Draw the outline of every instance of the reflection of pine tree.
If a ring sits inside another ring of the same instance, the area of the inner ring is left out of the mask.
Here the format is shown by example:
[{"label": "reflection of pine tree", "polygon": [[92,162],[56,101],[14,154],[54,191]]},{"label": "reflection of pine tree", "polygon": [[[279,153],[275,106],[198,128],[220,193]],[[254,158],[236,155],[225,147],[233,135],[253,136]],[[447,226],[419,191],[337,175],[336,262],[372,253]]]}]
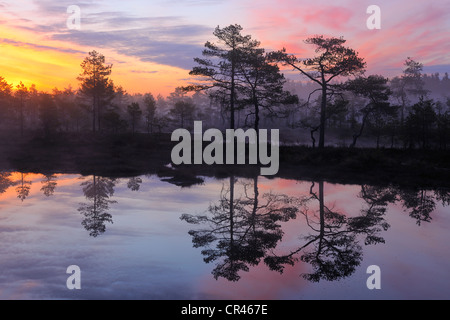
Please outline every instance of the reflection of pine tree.
[{"label": "reflection of pine tree", "polygon": [[314,232],[301,238],[305,242],[298,249],[284,255],[266,257],[265,262],[272,270],[283,272],[285,265],[293,265],[300,260],[310,264],[313,268],[313,272],[302,276],[307,280],[314,282],[322,280],[333,281],[350,276],[362,262],[362,248],[358,240],[358,235],[366,235],[365,245],[383,243],[384,239],[377,235],[382,230],[387,230],[389,226],[384,219],[387,198],[379,201],[373,198],[368,202],[369,207],[362,210],[362,215],[355,217],[348,217],[325,205],[324,183],[319,181],[319,195],[313,192],[315,186],[313,182],[310,191],[310,201],[318,201],[319,207],[317,212],[311,213],[306,202],[300,211],[304,215],[307,225]]},{"label": "reflection of pine tree", "polygon": [[10,178],[11,177],[11,173],[7,172],[0,172],[0,194],[4,193],[8,188],[14,185]]},{"label": "reflection of pine tree", "polygon": [[419,226],[424,222],[431,222],[432,219],[431,214],[436,208],[436,204],[432,195],[430,195],[425,189],[419,190],[413,190],[400,190],[400,197],[403,203],[404,208],[410,210],[409,214],[411,218],[416,219],[417,223]]},{"label": "reflection of pine tree", "polygon": [[127,184],[127,187],[133,191],[139,191],[141,185],[143,181],[142,180],[140,177],[134,177],[130,178]]},{"label": "reflection of pine tree", "polygon": [[284,195],[264,194],[261,198],[259,194],[257,177],[253,183],[253,194],[249,191],[251,184],[244,184],[244,195],[236,196],[236,179],[231,176],[229,188],[223,188],[219,202],[210,206],[207,215],[201,216],[184,215],[180,218],[191,224],[207,226],[202,229],[189,231],[195,248],[206,247],[201,253],[205,256],[204,261],[208,263],[218,261],[212,273],[216,279],[222,277],[231,281],[236,281],[240,279],[239,271],[248,271],[250,266],[257,266],[268,250],[274,248],[281,239],[283,234],[281,227],[277,222],[286,221],[296,216],[297,210],[293,204],[294,200]]},{"label": "reflection of pine tree", "polygon": [[45,179],[40,182],[43,184],[43,185],[41,189],[46,197],[49,197],[53,195],[56,187],[57,185],[57,181],[56,183],[57,176],[53,174],[47,174],[49,175],[45,175]]},{"label": "reflection of pine tree", "polygon": [[365,244],[368,245],[381,243],[385,243],[384,239],[378,236],[379,232],[388,230],[391,226],[384,219],[387,209],[387,204],[396,202],[397,192],[394,188],[388,187],[378,187],[362,185],[359,197],[365,201],[368,207],[362,210],[362,215],[357,217],[351,218],[349,225],[352,229],[357,231],[360,234],[366,235]]},{"label": "reflection of pine tree", "polygon": [[450,206],[450,190],[448,189],[443,188],[439,188],[434,191],[436,200],[442,202],[442,205],[445,206]]},{"label": "reflection of pine tree", "polygon": [[32,182],[30,181],[26,181],[25,178],[27,175],[28,174],[21,173],[21,179],[14,184],[18,185],[17,189],[16,187],[17,197],[23,202],[29,195],[30,191]]},{"label": "reflection of pine tree", "polygon": [[[401,202],[403,207],[409,214],[411,218],[415,219],[419,226],[424,222],[431,222],[432,219],[431,214],[436,208],[436,202],[441,201],[444,207],[450,205],[450,192],[446,189],[436,189],[434,192],[419,188],[402,188],[390,186],[391,187],[375,187],[363,186],[362,188],[361,197],[369,204],[371,204],[371,211],[375,211],[380,210],[379,206],[385,206],[390,203]],[[383,213],[387,209],[383,208]]]},{"label": "reflection of pine tree", "polygon": [[80,204],[79,212],[84,215],[85,219],[81,222],[86,230],[90,232],[90,236],[96,237],[102,234],[106,231],[106,223],[113,223],[112,219],[112,215],[108,213],[111,204],[118,203],[108,199],[114,195],[115,180],[112,179],[93,176],[93,180],[84,182],[81,184],[83,187],[83,191],[86,198],[91,203],[84,204]]},{"label": "reflection of pine tree", "polygon": [[318,200],[320,206],[318,223],[311,220],[308,214],[305,214],[309,227],[317,233],[304,238],[308,243],[308,247],[312,245],[312,250],[306,251],[301,257],[302,261],[309,263],[313,266],[314,272],[310,274],[304,274],[303,277],[308,280],[314,282],[318,282],[322,279],[333,281],[348,276],[353,273],[362,260],[362,248],[355,240],[357,235],[344,229],[347,223],[346,216],[328,208],[324,203],[324,182],[319,182],[319,196],[312,192],[314,184],[311,188],[312,199]]}]

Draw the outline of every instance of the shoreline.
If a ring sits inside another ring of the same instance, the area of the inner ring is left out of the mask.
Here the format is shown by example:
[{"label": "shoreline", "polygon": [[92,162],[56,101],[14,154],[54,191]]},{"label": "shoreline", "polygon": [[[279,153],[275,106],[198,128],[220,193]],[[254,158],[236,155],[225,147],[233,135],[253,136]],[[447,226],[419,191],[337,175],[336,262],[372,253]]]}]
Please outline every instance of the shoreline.
[{"label": "shoreline", "polygon": [[[171,179],[181,185],[199,183],[199,177],[209,177],[224,178],[234,175],[242,177],[253,177],[260,174],[260,166],[252,165],[185,165],[166,167],[171,161],[171,152],[176,143],[170,141],[170,135],[148,135],[144,134],[111,136],[103,135],[94,136],[86,134],[77,136],[60,135],[51,141],[36,138],[18,142],[4,139],[0,146],[0,171],[20,171],[21,172],[96,175],[115,177],[128,177],[149,174],[155,174],[161,177]],[[302,146],[281,146],[280,151],[280,171],[275,175],[266,178],[278,178],[317,181],[323,180],[331,183],[350,184],[396,185],[414,187],[450,188],[450,151],[405,149],[355,149],[331,147],[320,150]]]}]

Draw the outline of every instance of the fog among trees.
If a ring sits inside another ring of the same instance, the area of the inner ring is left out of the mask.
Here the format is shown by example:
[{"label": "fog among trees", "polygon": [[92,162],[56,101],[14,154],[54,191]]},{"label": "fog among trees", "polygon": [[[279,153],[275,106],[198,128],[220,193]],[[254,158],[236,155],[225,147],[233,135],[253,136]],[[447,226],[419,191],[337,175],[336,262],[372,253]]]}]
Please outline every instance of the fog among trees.
[{"label": "fog among trees", "polygon": [[[284,49],[269,53],[238,24],[222,28],[217,28],[212,35],[216,38],[206,42],[202,57],[192,57],[197,64],[190,73],[193,79],[192,85],[180,87],[166,97],[150,90],[140,94],[130,94],[114,81],[114,66],[106,63],[107,57],[96,51],[90,52],[80,65],[79,88],[56,88],[49,92],[41,92],[35,85],[13,84],[0,75],[0,135],[4,137],[25,138],[39,137],[51,141],[53,137],[63,134],[95,133],[101,135],[118,135],[126,133],[154,135],[173,132],[177,128],[193,129],[193,121],[203,121],[204,128],[218,128],[223,130],[231,128],[280,129],[282,143],[323,148],[327,146],[346,147],[448,149],[450,133],[450,80],[448,74],[424,74],[421,62],[405,56],[403,73],[391,78],[363,73],[368,65],[353,48],[348,47],[345,39],[320,36],[304,39],[305,45],[316,49],[316,56],[301,58],[290,54]],[[297,81],[289,80],[284,76],[284,70],[295,70],[303,79]]]}]

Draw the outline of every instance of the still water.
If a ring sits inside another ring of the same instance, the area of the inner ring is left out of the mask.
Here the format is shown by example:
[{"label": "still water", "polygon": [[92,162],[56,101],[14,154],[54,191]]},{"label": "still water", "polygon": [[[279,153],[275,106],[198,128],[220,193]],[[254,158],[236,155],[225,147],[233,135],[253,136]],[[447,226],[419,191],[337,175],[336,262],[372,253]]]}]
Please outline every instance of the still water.
[{"label": "still water", "polygon": [[[0,176],[0,299],[247,299],[251,300],[336,299],[450,299],[450,190],[399,189],[393,186],[381,187],[263,178],[246,179],[237,177],[223,179],[203,178],[204,182],[187,187],[153,176],[116,179],[96,176],[31,174],[16,172],[2,172]],[[73,264],[81,268],[81,290],[68,290],[66,269]],[[366,283],[368,278],[367,267],[377,265],[381,270],[381,290],[369,290]]]}]

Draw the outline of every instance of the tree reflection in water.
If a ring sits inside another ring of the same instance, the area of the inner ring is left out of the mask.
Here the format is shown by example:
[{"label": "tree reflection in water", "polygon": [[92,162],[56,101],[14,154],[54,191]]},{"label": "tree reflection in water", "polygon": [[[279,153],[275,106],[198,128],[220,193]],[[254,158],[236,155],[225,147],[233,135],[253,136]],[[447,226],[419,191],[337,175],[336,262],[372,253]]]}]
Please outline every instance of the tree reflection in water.
[{"label": "tree reflection in water", "polygon": [[415,219],[418,226],[421,226],[424,222],[429,223],[433,220],[431,215],[436,209],[437,203],[440,202],[445,207],[450,205],[450,193],[448,189],[440,188],[433,191],[421,188],[403,188],[391,186],[387,187],[373,187],[365,186],[365,188],[369,188],[381,194],[383,193],[387,203],[395,203],[400,202],[405,210],[411,218]]},{"label": "tree reflection in water", "polygon": [[3,194],[9,188],[14,185],[11,179],[11,173],[9,172],[0,172],[0,194]]},{"label": "tree reflection in water", "polygon": [[[380,192],[375,188],[362,187],[360,197],[366,201],[367,207],[361,210],[361,215],[354,217],[349,217],[325,205],[324,182],[319,182],[319,194],[314,192],[315,182],[311,185],[309,201],[300,210],[305,219],[307,225],[313,232],[307,235],[301,235],[302,245],[285,255],[275,255],[266,257],[265,261],[269,268],[282,273],[286,265],[294,265],[298,260],[311,264],[314,272],[303,274],[303,278],[312,282],[318,282],[322,280],[335,281],[350,276],[362,262],[363,252],[357,236],[365,236],[365,245],[384,243],[384,239],[379,234],[382,230],[386,231],[389,227],[384,218],[387,204],[391,198],[391,194]],[[311,212],[308,205],[309,202],[318,202],[319,210]]]},{"label": "tree reflection in water", "polygon": [[399,195],[400,199],[403,203],[403,207],[409,212],[410,217],[416,220],[416,223],[420,226],[424,222],[431,222],[432,219],[431,214],[436,208],[436,204],[435,200],[429,191],[423,189],[419,190],[413,189],[403,189],[399,191]]},{"label": "tree reflection in water", "polygon": [[53,195],[55,191],[57,184],[56,179],[57,181],[57,176],[53,174],[47,174],[43,176],[45,179],[41,181],[42,185],[43,185],[41,189],[46,197],[49,197]]},{"label": "tree reflection in water", "polygon": [[[313,271],[302,276],[308,280],[316,283],[322,280],[335,281],[353,274],[362,261],[363,253],[360,242],[363,238],[365,246],[384,243],[384,239],[380,234],[390,228],[385,219],[388,204],[396,201],[398,192],[393,188],[380,188],[362,185],[359,197],[367,203],[358,216],[348,216],[325,204],[324,182],[319,182],[316,190],[316,183],[312,183],[309,196],[301,198],[267,193],[261,196],[258,187],[258,178],[254,178],[253,183],[244,184],[243,196],[237,196],[236,187],[237,180],[232,176],[227,187],[223,187],[219,202],[211,205],[205,215],[182,215],[181,219],[193,225],[202,225],[199,229],[189,231],[195,248],[203,248],[202,254],[206,263],[217,262],[212,272],[216,279],[222,277],[231,281],[239,281],[239,271],[248,271],[250,266],[256,266],[263,260],[270,269],[282,273],[287,265],[293,265],[301,261],[311,265]],[[296,218],[300,215],[303,216],[310,232],[299,237],[302,243],[299,247],[286,254],[274,254],[276,248],[284,234],[280,224]],[[310,209],[314,205],[316,210]]]},{"label": "tree reflection in water", "polygon": [[238,281],[240,278],[239,271],[249,272],[249,266],[257,266],[266,255],[268,250],[276,247],[277,243],[282,239],[283,233],[280,222],[287,221],[296,217],[298,210],[298,200],[284,195],[277,195],[270,193],[260,195],[258,187],[258,177],[253,178],[253,183],[244,183],[243,188],[243,193],[238,195],[237,190],[237,179],[230,177],[228,188],[223,186],[219,202],[215,204],[211,204],[206,214],[194,216],[186,214],[182,215],[181,219],[191,224],[206,226],[199,230],[190,230],[190,234],[195,248],[204,247],[202,254],[206,263],[218,262],[212,272],[215,279],[222,277],[230,281]]},{"label": "tree reflection in water", "polygon": [[30,181],[25,180],[25,177],[28,175],[24,173],[21,173],[21,178],[20,180],[15,182],[16,188],[17,196],[22,202],[29,196],[31,188],[32,182]]},{"label": "tree reflection in water", "polygon": [[[450,190],[443,188],[432,190],[421,188],[402,188],[395,186],[378,186],[362,185],[358,197],[364,201],[364,207],[357,216],[342,213],[326,204],[324,182],[312,183],[308,195],[303,197],[294,197],[270,192],[261,194],[258,177],[252,179],[240,180],[235,177],[230,177],[228,182],[223,185],[219,201],[210,205],[204,215],[192,215],[184,214],[181,219],[193,225],[197,225],[198,229],[189,231],[195,248],[203,248],[202,254],[206,263],[216,263],[212,273],[216,279],[223,278],[237,282],[241,277],[240,272],[247,272],[251,266],[257,266],[263,261],[272,270],[282,273],[286,266],[302,262],[310,264],[313,272],[302,275],[306,280],[317,282],[323,280],[334,281],[351,275],[361,263],[363,255],[362,244],[369,245],[384,243],[382,232],[388,230],[389,226],[385,219],[389,204],[401,205],[418,226],[432,221],[432,215],[440,201],[444,207],[450,206]],[[84,217],[82,224],[92,237],[97,237],[106,231],[106,225],[113,222],[109,207],[118,202],[111,200],[118,179],[99,177],[95,175],[81,184],[87,203],[81,203],[78,210]],[[23,203],[29,196],[32,183],[25,173],[0,172],[0,195],[11,189]],[[280,223],[303,217],[308,230],[299,236],[300,243],[287,253],[280,252],[278,246],[282,240],[284,233]],[[41,190],[46,197],[53,195],[57,184],[55,174],[47,174],[41,178]],[[131,191],[139,191],[143,182],[142,177],[131,177],[124,181]],[[183,186],[194,184],[194,179],[183,182]]]},{"label": "tree reflection in water", "polygon": [[116,181],[115,179],[100,177],[94,175],[91,181],[86,181],[81,184],[85,196],[89,203],[81,203],[78,211],[85,217],[82,223],[83,227],[87,230],[92,237],[97,237],[106,231],[106,223],[113,223],[112,216],[109,212],[110,205],[118,202],[109,200],[114,194],[114,189]]},{"label": "tree reflection in water", "polygon": [[143,183],[143,180],[139,177],[134,177],[130,178],[127,184],[127,187],[132,191],[139,191],[142,183]]}]

